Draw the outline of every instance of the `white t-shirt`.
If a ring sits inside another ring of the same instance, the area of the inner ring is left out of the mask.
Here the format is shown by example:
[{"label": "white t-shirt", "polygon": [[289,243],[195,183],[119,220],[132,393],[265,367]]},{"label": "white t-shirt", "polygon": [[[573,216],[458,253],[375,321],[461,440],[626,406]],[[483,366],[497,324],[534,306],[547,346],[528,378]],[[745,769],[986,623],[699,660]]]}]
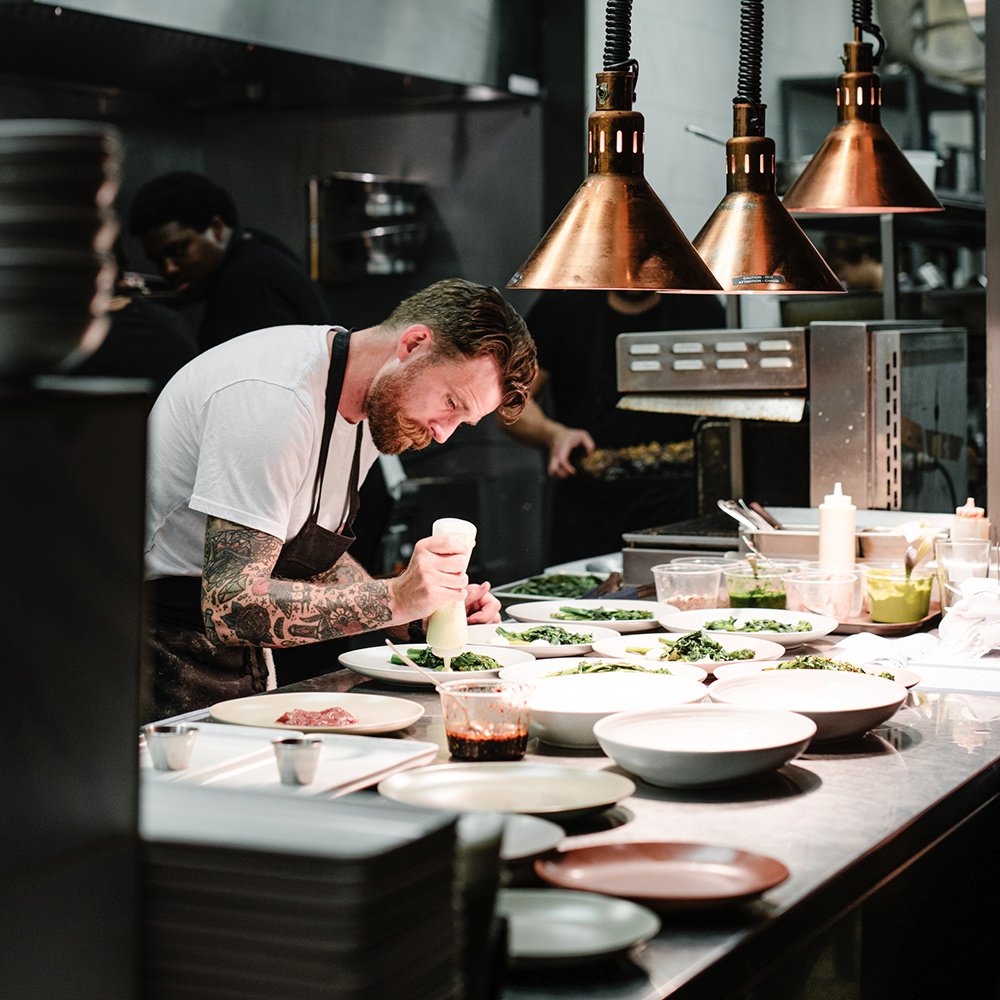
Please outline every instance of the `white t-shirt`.
[{"label": "white t-shirt", "polygon": [[[148,423],[147,517],[145,553],[147,578],[169,575],[201,576],[206,516],[210,514],[273,535],[284,542],[299,532],[309,513],[320,451],[330,359],[326,339],[330,327],[298,325],[268,328],[236,337],[196,357],[170,380],[155,402]],[[331,530],[338,531],[346,513],[347,494],[357,428],[337,413],[322,490],[318,523]],[[378,455],[365,424],[361,451],[359,484]]]}]

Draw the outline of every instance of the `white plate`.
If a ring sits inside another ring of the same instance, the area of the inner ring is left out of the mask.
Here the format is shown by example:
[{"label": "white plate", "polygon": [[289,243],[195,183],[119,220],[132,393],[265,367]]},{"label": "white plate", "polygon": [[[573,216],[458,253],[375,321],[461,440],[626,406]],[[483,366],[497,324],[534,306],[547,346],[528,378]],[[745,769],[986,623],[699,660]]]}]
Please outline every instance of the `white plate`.
[{"label": "white plate", "polygon": [[757,672],[724,680],[717,680],[707,688],[712,701],[758,708],[775,708],[799,713],[813,720],[817,725],[816,742],[848,740],[858,737],[891,717],[906,699],[907,691],[901,684],[874,676],[838,671],[802,669],[790,669]]},{"label": "white plate", "polygon": [[[416,702],[391,696],[335,692],[286,692],[251,696],[217,703],[209,709],[212,718],[219,722],[296,732],[344,733],[355,734],[392,732],[405,728],[423,716],[424,708]],[[354,725],[330,727],[288,726],[275,721],[286,712],[297,708],[312,711],[318,711],[335,706],[340,707],[351,713],[359,722]]]},{"label": "white plate", "polygon": [[[506,667],[499,672],[499,679],[526,682],[533,682],[551,673],[566,669],[570,669],[579,664],[591,664],[603,659],[600,657],[588,656],[586,657],[568,657],[554,658]],[[707,676],[706,670],[699,666],[681,661],[665,664],[670,670],[672,676],[703,682]],[[652,662],[635,657],[618,656],[602,658],[606,661],[617,660],[640,666],[652,670],[657,667]]]},{"label": "white plate", "polygon": [[575,768],[529,762],[478,763],[436,765],[401,773],[379,783],[378,790],[385,797],[413,805],[457,811],[488,811],[546,815],[564,814],[568,818],[608,807],[631,795],[635,789],[633,781],[608,771],[588,771]]},{"label": "white plate", "polygon": [[[498,625],[486,624],[469,626],[469,642],[477,644],[511,648],[528,652],[538,658],[553,657],[582,656],[590,651],[595,641],[617,637],[619,633],[613,629],[597,627],[581,621],[578,628],[574,623],[561,623],[571,633],[592,635],[592,643],[554,645],[534,643],[525,645],[511,644],[505,642],[493,643]],[[537,627],[539,623],[516,622],[502,622],[499,626],[508,632],[517,633]]]},{"label": "white plate", "polygon": [[536,816],[516,814],[508,814],[505,819],[500,852],[501,859],[508,862],[522,860],[535,857],[555,848],[564,840],[566,835],[563,829],[557,824]]},{"label": "white plate", "polygon": [[[364,676],[403,686],[434,687],[433,682],[424,675],[405,664],[393,664],[390,659],[394,654],[388,646],[383,645],[348,651],[339,655],[339,662]],[[464,649],[491,657],[503,666],[533,661],[534,657],[527,651],[511,647],[468,645]],[[468,680],[485,679],[498,676],[499,668],[480,671],[437,671],[434,675],[443,681],[458,679]],[[406,654],[408,649],[425,649],[427,644],[417,643],[398,643],[396,647]]]},{"label": "white plate", "polygon": [[[687,661],[673,661],[656,659],[654,655],[668,648],[661,639],[677,639],[677,635],[665,636],[627,637],[619,636],[595,643],[594,652],[602,656],[617,658],[635,659],[647,666],[664,666],[677,674],[676,668]],[[785,654],[785,646],[773,641],[748,635],[728,635],[712,634],[711,638],[728,650],[753,649],[754,655],[753,660],[717,661],[705,660],[693,661],[693,665],[701,666],[709,673],[714,673],[714,668],[723,663],[747,663],[759,660],[773,660]],[[654,656],[648,656],[643,653],[628,653],[629,649],[653,650]]]},{"label": "white plate", "polygon": [[706,622],[733,617],[740,619],[767,619],[793,624],[803,621],[809,622],[812,627],[810,631],[796,632],[757,631],[746,633],[721,630],[706,630],[714,638],[746,635],[775,641],[786,647],[790,647],[813,641],[832,632],[838,625],[836,619],[805,612],[756,608],[720,608],[680,612],[660,617],[660,625],[668,631],[677,632],[688,632],[703,629]]},{"label": "white plate", "polygon": [[718,704],[695,704],[661,709],[626,712],[607,717],[594,725],[595,736],[604,752],[624,769],[657,786],[670,787],[689,787],[727,784],[781,767],[803,751],[818,731],[812,720],[794,712]]},{"label": "white plate", "polygon": [[[406,768],[425,765],[434,759],[439,749],[436,743],[353,735],[324,734],[315,779],[307,785],[289,786],[281,783],[271,741],[278,736],[273,729],[216,724],[199,722],[192,725],[199,730],[192,754],[192,767],[176,771],[160,771],[153,769],[147,752],[140,752],[140,765],[144,780],[227,788],[288,797],[306,797],[334,792],[339,795],[375,784],[381,779]],[[252,734],[246,741],[238,738],[238,733]]]},{"label": "white plate", "polygon": [[503,889],[498,893],[497,910],[508,922],[508,962],[514,966],[529,966],[575,964],[585,959],[601,958],[629,948],[656,935],[662,925],[659,917],[647,908],[628,901],[594,893],[546,888],[542,889]]},{"label": "white plate", "polygon": [[595,747],[599,745],[594,732],[595,723],[613,713],[648,708],[660,708],[697,702],[706,698],[707,689],[701,682],[675,676],[627,672],[545,678],[538,680],[531,696],[530,734],[553,746],[580,748]]},{"label": "white plate", "polygon": [[[776,667],[777,663],[746,661],[737,661],[724,665],[720,665],[720,669],[714,671],[715,679],[721,680],[758,672]],[[920,676],[912,671],[900,668],[887,670],[883,666],[871,667],[863,663],[855,665],[867,673],[877,677],[884,672],[892,673],[896,682],[901,684],[908,689],[917,685],[920,681]],[[790,662],[786,658],[778,662]]]},{"label": "white plate", "polygon": [[[505,612],[518,621],[534,623],[556,623],[568,628],[574,628],[592,625],[610,628],[618,632],[633,632],[661,628],[659,619],[678,611],[675,607],[657,602],[638,600],[618,600],[608,597],[595,600],[552,600],[510,605]],[[585,610],[600,607],[606,610],[645,611],[651,612],[653,617],[648,619],[615,619],[595,621],[585,620],[570,620],[552,617],[563,607],[577,607]]]}]

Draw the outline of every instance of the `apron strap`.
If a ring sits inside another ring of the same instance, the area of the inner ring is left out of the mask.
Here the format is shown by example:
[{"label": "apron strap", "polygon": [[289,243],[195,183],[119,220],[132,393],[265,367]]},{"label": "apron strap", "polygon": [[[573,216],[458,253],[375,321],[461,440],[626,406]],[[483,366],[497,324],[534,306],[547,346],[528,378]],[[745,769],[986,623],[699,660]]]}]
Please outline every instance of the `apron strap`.
[{"label": "apron strap", "polygon": [[[332,434],[344,380],[349,350],[350,332],[342,327],[332,327],[335,332],[331,353],[331,360],[326,388],[324,424],[322,433],[320,453],[313,488],[313,498],[311,512],[308,519],[313,521],[317,519],[320,503],[322,486]],[[358,424],[358,438],[355,457],[355,467],[357,464],[363,423]]]}]

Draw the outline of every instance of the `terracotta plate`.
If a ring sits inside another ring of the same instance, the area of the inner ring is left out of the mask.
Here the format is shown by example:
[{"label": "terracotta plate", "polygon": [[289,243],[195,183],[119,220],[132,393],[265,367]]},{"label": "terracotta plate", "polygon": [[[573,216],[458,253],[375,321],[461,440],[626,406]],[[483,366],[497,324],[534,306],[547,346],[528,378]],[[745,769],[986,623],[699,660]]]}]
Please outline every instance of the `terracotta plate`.
[{"label": "terracotta plate", "polygon": [[788,879],[789,871],[782,863],[766,856],[722,846],[688,843],[654,842],[625,842],[590,846],[560,851],[552,857],[535,861],[534,869],[540,877],[561,888],[596,892],[622,897],[661,911],[703,909],[747,901]]}]

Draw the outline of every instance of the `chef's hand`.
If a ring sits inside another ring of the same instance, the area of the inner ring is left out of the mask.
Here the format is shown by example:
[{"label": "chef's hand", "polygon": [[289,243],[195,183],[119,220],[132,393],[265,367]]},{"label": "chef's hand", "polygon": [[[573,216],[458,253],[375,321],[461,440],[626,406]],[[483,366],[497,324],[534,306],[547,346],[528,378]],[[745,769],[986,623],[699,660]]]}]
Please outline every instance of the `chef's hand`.
[{"label": "chef's hand", "polygon": [[587,455],[591,454],[595,448],[595,443],[587,431],[582,429],[564,427],[560,425],[559,429],[554,432],[551,439],[548,468],[548,476],[556,478],[566,478],[575,474],[576,470],[570,458],[572,452],[578,447],[582,447]]},{"label": "chef's hand", "polygon": [[466,545],[461,536],[448,534],[431,536],[417,541],[408,565],[404,571],[388,582],[390,607],[394,623],[424,619],[447,602],[466,600],[468,579],[465,569],[468,558]]},{"label": "chef's hand", "polygon": [[469,625],[483,623],[491,624],[500,622],[501,603],[490,591],[490,584],[486,582],[481,584],[468,584],[465,606]]}]

